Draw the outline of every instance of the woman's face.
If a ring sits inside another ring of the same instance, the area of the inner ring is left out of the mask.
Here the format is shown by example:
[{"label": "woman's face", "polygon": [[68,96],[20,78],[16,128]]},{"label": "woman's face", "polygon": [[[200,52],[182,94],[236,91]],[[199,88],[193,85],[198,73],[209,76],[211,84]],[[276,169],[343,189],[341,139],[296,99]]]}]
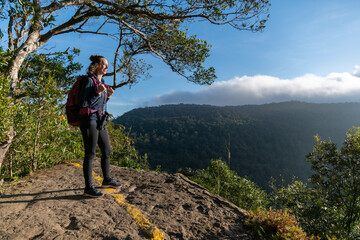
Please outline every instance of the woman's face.
[{"label": "woman's face", "polygon": [[108,69],[108,62],[105,58],[101,58],[101,59],[96,71],[97,75],[102,75],[106,74],[106,73]]}]

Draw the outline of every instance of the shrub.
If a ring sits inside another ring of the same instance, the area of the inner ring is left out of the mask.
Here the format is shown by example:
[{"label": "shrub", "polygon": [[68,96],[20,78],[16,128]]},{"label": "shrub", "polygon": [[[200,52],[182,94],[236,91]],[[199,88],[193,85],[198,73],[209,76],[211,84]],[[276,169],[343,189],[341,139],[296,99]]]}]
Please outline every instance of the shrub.
[{"label": "shrub", "polygon": [[125,127],[121,125],[116,124],[109,122],[107,126],[111,143],[112,150],[111,159],[110,158],[111,164],[113,164],[121,167],[125,167],[134,169],[149,170],[149,164],[147,160],[147,155],[141,156],[138,153],[133,144],[133,140],[129,136],[124,133]]},{"label": "shrub", "polygon": [[309,240],[314,239],[313,236],[309,237],[299,226],[297,220],[294,215],[291,215],[289,211],[283,210],[274,210],[272,209],[268,210],[264,210],[258,209],[254,211],[250,211],[251,216],[249,218],[245,223],[246,227],[254,232],[257,239],[264,240]]}]

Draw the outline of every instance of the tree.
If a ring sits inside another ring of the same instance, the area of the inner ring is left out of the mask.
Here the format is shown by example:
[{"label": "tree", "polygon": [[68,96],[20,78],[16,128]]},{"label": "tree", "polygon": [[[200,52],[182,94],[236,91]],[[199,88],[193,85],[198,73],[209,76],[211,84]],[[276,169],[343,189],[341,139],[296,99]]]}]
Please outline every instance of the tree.
[{"label": "tree", "polygon": [[[230,25],[236,29],[241,30],[259,31],[263,29],[268,16],[264,15],[269,5],[268,0],[221,0],[217,1],[197,0],[92,0],[63,0],[59,1],[19,0],[0,0],[2,21],[7,23],[7,52],[12,54],[5,71],[10,80],[8,97],[14,101],[24,97],[23,80],[19,74],[20,69],[24,67],[27,57],[50,41],[54,36],[71,33],[104,35],[118,40],[118,46],[115,51],[114,64],[114,72],[120,73],[123,78],[119,83],[114,73],[113,89],[126,85],[130,86],[144,76],[149,66],[138,57],[143,54],[150,54],[161,59],[165,63],[175,72],[183,76],[188,80],[200,84],[211,84],[215,77],[214,67],[204,68],[204,60],[209,54],[209,45],[204,41],[187,33],[186,25],[193,21],[207,21],[213,24],[222,25]],[[107,25],[119,30],[116,33],[105,31]],[[7,136],[12,136],[16,130],[10,128]],[[1,147],[1,152],[8,151]],[[4,159],[0,158],[0,165]]]},{"label": "tree", "polygon": [[313,150],[307,157],[307,161],[311,162],[314,173],[310,179],[311,187],[297,181],[285,188],[279,189],[277,202],[280,206],[284,206],[293,210],[302,223],[307,232],[324,237],[329,236],[334,236],[340,239],[359,239],[360,235],[360,178],[359,174],[360,170],[360,127],[350,129],[346,135],[345,141],[340,151],[334,142],[321,140],[319,136],[315,137],[316,141]]}]

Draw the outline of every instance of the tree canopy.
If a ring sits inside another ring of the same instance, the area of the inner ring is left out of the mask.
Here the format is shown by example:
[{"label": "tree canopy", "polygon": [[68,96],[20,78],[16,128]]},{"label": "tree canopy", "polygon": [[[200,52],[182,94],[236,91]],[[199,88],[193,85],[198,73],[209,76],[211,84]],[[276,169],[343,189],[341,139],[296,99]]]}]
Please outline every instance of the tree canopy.
[{"label": "tree canopy", "polygon": [[307,233],[311,233],[325,239],[359,239],[360,235],[360,179],[359,175],[360,167],[360,128],[352,127],[346,135],[346,139],[340,149],[332,140],[324,141],[317,135],[315,139],[313,150],[307,157],[307,161],[311,163],[314,173],[307,184],[297,180],[287,186],[283,186],[276,190],[275,202],[277,206],[291,209],[300,221]]},{"label": "tree canopy", "polygon": [[[229,1],[181,0],[170,1],[160,0],[98,0],[94,1],[84,0],[42,1],[24,1],[13,0],[9,1],[1,1],[1,19],[7,21],[7,49],[14,52],[13,58],[9,65],[12,81],[12,88],[16,87],[18,75],[17,69],[23,62],[26,56],[45,44],[54,36],[73,32],[91,34],[105,35],[118,40],[118,48],[114,49],[115,55],[114,64],[116,71],[125,77],[119,83],[114,78],[114,88],[136,82],[148,66],[136,56],[143,54],[151,54],[159,58],[168,65],[175,72],[183,76],[190,81],[201,84],[209,84],[215,79],[214,67],[205,68],[203,64],[205,59],[209,54],[209,44],[205,41],[187,33],[187,24],[193,21],[207,21],[213,24],[222,25],[230,25],[236,29],[241,30],[259,31],[265,27],[267,7],[271,4],[266,0],[233,0]],[[118,31],[109,32],[105,30],[107,25]]]}]

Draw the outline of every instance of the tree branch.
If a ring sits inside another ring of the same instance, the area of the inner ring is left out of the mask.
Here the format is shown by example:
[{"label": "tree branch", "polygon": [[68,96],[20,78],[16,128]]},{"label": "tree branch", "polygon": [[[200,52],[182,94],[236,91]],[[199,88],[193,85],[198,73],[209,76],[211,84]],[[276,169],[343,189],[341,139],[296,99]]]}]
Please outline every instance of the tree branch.
[{"label": "tree branch", "polygon": [[120,88],[126,85],[133,83],[130,77],[128,80],[117,85],[111,86],[115,89]]},{"label": "tree branch", "polygon": [[114,36],[113,34],[105,33],[101,33],[92,31],[88,31],[78,30],[78,28],[76,29],[71,29],[60,32],[56,34],[53,35],[57,35],[73,32],[81,33],[92,34],[103,35],[111,37],[115,37]]},{"label": "tree branch", "polygon": [[98,16],[99,16],[99,14],[95,12],[90,11],[80,16],[76,16],[76,14],[73,16],[66,22],[53,29],[50,30],[46,33],[40,36],[39,42],[46,42],[53,36],[68,32],[70,31],[63,31],[70,28],[75,25],[84,21],[85,21],[91,17]]},{"label": "tree branch", "polygon": [[119,35],[120,35],[119,43],[115,52],[114,57],[114,62],[113,66],[115,74],[114,75],[113,81],[113,85],[116,86],[116,67],[118,54],[122,44],[123,37],[122,33],[122,29],[119,25],[120,31]]},{"label": "tree branch", "polygon": [[9,50],[13,50],[14,46],[14,41],[12,33],[12,30],[14,22],[14,16],[12,15],[10,15],[8,26],[8,48]]},{"label": "tree branch", "polygon": [[49,5],[42,8],[43,12],[46,13],[50,13],[61,9],[67,6],[78,5],[84,5],[86,1],[87,2],[90,0],[64,0],[62,1],[54,1]]},{"label": "tree branch", "polygon": [[182,73],[175,68],[171,63],[172,62],[167,61],[164,56],[154,49],[153,48],[151,44],[151,42],[146,36],[146,35],[126,22],[122,20],[120,20],[122,23],[123,24],[133,31],[136,34],[146,42],[149,49],[152,52],[156,55],[160,57],[163,61],[164,63],[168,64],[173,71],[176,72],[182,76],[186,78],[188,77]]}]

